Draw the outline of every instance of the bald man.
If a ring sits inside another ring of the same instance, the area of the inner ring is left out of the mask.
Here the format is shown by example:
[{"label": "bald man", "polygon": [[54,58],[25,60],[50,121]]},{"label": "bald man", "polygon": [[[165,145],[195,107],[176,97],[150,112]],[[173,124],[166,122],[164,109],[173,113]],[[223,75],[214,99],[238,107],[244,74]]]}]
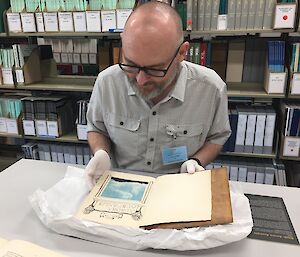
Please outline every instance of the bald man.
[{"label": "bald man", "polygon": [[194,172],[203,170],[203,167],[215,159],[231,132],[228,117],[226,86],[220,77],[211,69],[184,61],[185,55],[189,48],[189,43],[184,41],[181,19],[174,9],[166,4],[158,2],[149,2],[138,7],[127,20],[124,31],[121,35],[122,47],[122,54],[119,58],[119,64],[110,67],[100,73],[95,83],[87,113],[88,127],[88,141],[94,155],[86,168],[86,176],[89,186],[93,187],[98,177],[106,170],[111,168],[111,160],[114,160],[115,167],[124,169],[160,173]]}]

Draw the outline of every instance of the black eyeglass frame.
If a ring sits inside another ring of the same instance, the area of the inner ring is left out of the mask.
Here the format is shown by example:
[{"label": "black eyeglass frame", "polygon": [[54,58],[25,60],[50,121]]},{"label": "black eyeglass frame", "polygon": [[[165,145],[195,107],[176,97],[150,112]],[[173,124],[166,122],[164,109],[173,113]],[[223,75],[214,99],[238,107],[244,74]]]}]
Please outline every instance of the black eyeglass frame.
[{"label": "black eyeglass frame", "polygon": [[[176,52],[171,61],[166,69],[157,69],[140,66],[125,64],[120,62],[120,56],[121,50],[119,51],[118,62],[119,67],[125,72],[126,72],[134,74],[138,74],[141,70],[145,72],[148,75],[154,77],[165,77],[168,71],[176,57],[183,43],[182,42],[178,48],[177,48]],[[137,70],[136,72],[125,70],[127,69],[123,67],[127,67],[136,68]],[[161,75],[156,75],[150,74],[152,73],[148,71],[160,72],[164,73],[160,76]]]}]

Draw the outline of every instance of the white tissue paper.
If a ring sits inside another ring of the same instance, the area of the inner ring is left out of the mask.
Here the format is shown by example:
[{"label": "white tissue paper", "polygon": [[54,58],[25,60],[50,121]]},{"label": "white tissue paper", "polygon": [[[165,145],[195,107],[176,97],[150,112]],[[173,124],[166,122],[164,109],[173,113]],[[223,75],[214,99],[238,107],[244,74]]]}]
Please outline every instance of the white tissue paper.
[{"label": "white tissue paper", "polygon": [[68,167],[65,177],[45,192],[39,189],[35,191],[29,199],[32,207],[44,225],[60,234],[76,237],[108,245],[134,250],[140,250],[148,248],[161,249],[170,249],[179,251],[205,249],[211,248],[223,245],[243,239],[251,232],[253,224],[249,202],[247,198],[237,184],[230,184],[230,190],[233,218],[233,223],[222,225],[217,225],[206,227],[200,227],[183,229],[179,230],[173,229],[158,229],[148,230],[101,224],[79,220],[74,217],[81,203],[89,191],[84,176],[84,170],[76,167]]}]

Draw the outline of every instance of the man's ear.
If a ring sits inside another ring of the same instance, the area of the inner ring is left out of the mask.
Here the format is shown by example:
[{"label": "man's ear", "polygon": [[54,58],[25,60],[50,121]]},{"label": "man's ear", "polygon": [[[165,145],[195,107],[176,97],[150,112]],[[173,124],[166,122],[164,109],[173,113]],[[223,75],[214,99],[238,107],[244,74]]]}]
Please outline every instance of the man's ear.
[{"label": "man's ear", "polygon": [[182,44],[179,51],[179,60],[180,62],[184,60],[186,56],[187,52],[189,49],[190,45],[188,41],[186,41],[183,43]]}]

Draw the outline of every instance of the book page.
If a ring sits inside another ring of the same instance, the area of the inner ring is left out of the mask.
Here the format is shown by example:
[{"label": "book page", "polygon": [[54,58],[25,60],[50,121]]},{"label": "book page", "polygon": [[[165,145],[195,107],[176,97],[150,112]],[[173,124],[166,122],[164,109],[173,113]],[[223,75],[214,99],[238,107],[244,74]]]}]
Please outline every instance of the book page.
[{"label": "book page", "polygon": [[0,257],[51,257],[66,257],[66,256],[47,249],[26,241],[20,240],[12,240],[7,243],[6,243],[4,247],[0,248]]},{"label": "book page", "polygon": [[211,170],[203,172],[197,172],[193,174],[184,173],[182,174],[174,174],[164,175],[157,178],[150,192],[146,205],[142,211],[143,219],[141,220],[142,226],[145,226],[154,224],[174,222],[201,221],[211,220],[212,210],[211,178]]},{"label": "book page", "polygon": [[0,249],[9,242],[8,240],[1,238],[0,239]]},{"label": "book page", "polygon": [[105,224],[120,225],[137,228],[140,226],[141,210],[146,203],[149,192],[155,179],[153,177],[110,171],[106,171],[101,177],[95,186],[84,201],[80,207],[76,217],[81,220],[86,220]]}]

